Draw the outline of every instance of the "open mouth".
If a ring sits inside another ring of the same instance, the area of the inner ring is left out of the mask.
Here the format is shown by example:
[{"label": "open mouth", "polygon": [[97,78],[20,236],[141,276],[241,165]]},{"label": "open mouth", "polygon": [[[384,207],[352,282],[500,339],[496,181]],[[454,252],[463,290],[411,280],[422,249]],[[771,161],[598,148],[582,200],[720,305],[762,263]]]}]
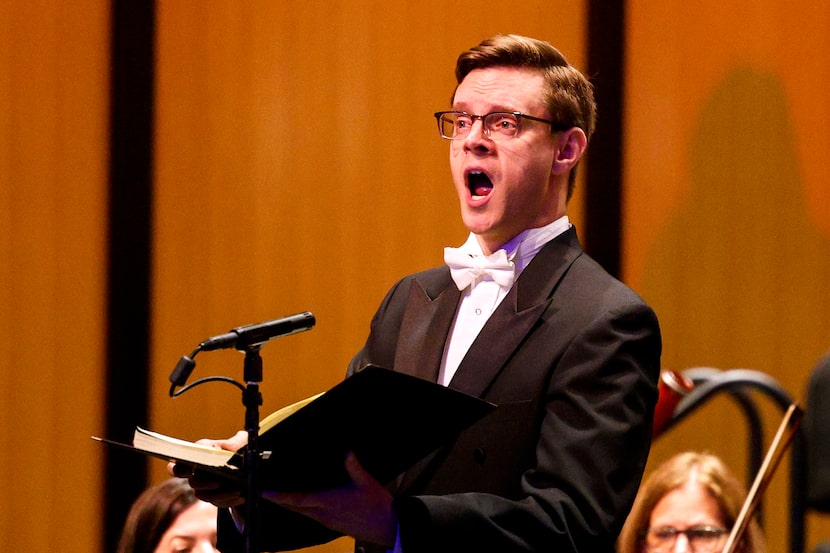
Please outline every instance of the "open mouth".
[{"label": "open mouth", "polygon": [[489,177],[484,173],[480,171],[473,171],[467,174],[467,184],[473,198],[482,198],[487,196],[493,191],[493,185]]}]

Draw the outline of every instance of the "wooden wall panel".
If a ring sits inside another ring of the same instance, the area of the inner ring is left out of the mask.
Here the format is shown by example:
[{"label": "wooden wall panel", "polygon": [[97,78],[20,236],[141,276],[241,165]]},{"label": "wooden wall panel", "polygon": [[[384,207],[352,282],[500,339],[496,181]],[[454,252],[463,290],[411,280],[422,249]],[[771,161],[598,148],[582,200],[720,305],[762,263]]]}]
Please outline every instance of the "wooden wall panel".
[{"label": "wooden wall panel", "polygon": [[101,521],[100,482],[102,448],[88,437],[104,429],[103,413],[106,223],[108,4],[103,2],[62,3],[37,1],[3,3],[0,15],[0,440],[5,445],[0,467],[3,506],[0,510],[0,550],[87,552],[99,549]]},{"label": "wooden wall panel", "polygon": [[[485,10],[476,2],[428,0],[417,2],[283,0],[278,2],[160,2],[158,15],[157,146],[151,419],[157,429],[191,438],[227,435],[243,425],[243,410],[237,389],[212,383],[173,400],[167,398],[168,376],[180,355],[190,352],[202,339],[236,326],[309,310],[317,316],[317,326],[309,332],[276,340],[264,347],[263,413],[330,386],[342,378],[347,362],[365,340],[370,318],[388,288],[402,275],[442,263],[442,247],[460,244],[465,238],[448,171],[448,144],[438,138],[432,113],[447,106],[454,86],[453,72],[456,55],[485,37],[502,31],[543,37],[560,47],[577,66],[585,67],[583,2],[490,2]],[[236,352],[200,353],[193,378],[215,374],[242,376],[242,356]],[[153,465],[157,479],[163,477],[163,466]],[[338,542],[328,550],[346,550]],[[579,221],[578,197],[574,217]]]},{"label": "wooden wall panel", "polygon": [[[773,376],[797,399],[802,397],[810,370],[822,354],[830,350],[830,297],[825,290],[830,275],[830,170],[826,154],[830,145],[830,99],[823,92],[830,80],[830,44],[826,31],[830,22],[830,5],[817,0],[792,5],[766,0],[742,0],[726,4],[700,0],[651,3],[629,2],[625,199],[625,278],[656,307],[665,333],[664,367],[678,369],[699,366],[755,368]],[[743,420],[733,405],[726,400],[714,402],[657,443],[651,463],[657,463],[676,450],[689,447],[713,449],[741,468],[745,457]],[[787,468],[781,468],[768,502],[770,551],[785,551]],[[765,412],[769,435],[777,424],[778,414],[770,407]],[[812,528],[811,539],[830,536],[830,526]]]}]

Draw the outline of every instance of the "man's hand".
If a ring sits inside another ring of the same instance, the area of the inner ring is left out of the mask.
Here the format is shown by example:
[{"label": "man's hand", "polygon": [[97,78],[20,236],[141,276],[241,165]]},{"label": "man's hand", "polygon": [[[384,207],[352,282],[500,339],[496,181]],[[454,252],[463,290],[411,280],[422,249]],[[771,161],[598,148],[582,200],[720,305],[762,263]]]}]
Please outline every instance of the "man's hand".
[{"label": "man's hand", "polygon": [[[384,487],[365,471],[353,453],[349,453],[345,461],[345,466],[352,482],[339,488],[311,493],[263,491],[262,497],[272,502],[316,520],[325,526],[346,535],[390,548],[394,547],[397,534],[397,516],[394,510],[392,496]],[[197,497],[221,508],[238,507],[244,504],[244,491],[238,486],[207,472],[192,469],[188,466],[177,466],[171,462],[167,469],[176,476],[187,478]],[[224,440],[201,439],[197,443],[225,450],[236,451],[247,444],[247,432],[239,431],[235,436]]]},{"label": "man's hand", "polygon": [[[179,466],[174,463],[170,463],[167,470],[174,475],[188,479],[190,486],[195,490],[197,498],[211,503],[221,508],[238,506],[244,503],[244,494],[238,483],[233,483],[225,479],[221,479],[208,472],[196,470],[189,466]],[[247,431],[241,430],[230,438],[221,440],[200,439],[196,443],[234,452],[247,444]]]},{"label": "man's hand", "polygon": [[264,491],[262,497],[284,507],[314,519],[329,528],[358,539],[378,544],[391,549],[395,544],[398,521],[393,506],[392,495],[378,482],[364,470],[353,453],[349,453],[345,461],[346,470],[352,479],[351,483],[342,487],[321,492],[309,493],[291,493],[271,491]]}]

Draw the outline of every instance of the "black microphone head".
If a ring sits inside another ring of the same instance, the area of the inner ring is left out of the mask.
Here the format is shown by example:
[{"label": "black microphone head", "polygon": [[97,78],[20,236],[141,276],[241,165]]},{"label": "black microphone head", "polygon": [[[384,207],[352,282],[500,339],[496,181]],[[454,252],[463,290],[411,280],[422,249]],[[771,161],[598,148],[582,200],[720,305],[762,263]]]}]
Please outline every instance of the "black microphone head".
[{"label": "black microphone head", "polygon": [[273,320],[260,323],[247,325],[236,328],[231,331],[236,334],[237,338],[233,347],[241,350],[253,346],[261,345],[274,338],[288,335],[309,330],[315,325],[316,320],[312,312],[304,312]]},{"label": "black microphone head", "polygon": [[260,323],[246,325],[235,328],[227,333],[211,337],[201,342],[198,349],[202,351],[211,351],[219,349],[235,348],[241,351],[261,346],[266,342],[275,338],[309,330],[315,325],[316,320],[312,312],[304,312],[277,319]]}]

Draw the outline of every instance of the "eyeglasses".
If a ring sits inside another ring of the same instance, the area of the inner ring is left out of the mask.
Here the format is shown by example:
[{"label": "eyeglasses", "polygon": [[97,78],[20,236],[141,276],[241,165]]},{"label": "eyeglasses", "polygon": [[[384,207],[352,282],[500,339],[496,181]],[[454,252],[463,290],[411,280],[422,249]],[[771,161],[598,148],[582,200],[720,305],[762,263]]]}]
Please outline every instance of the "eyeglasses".
[{"label": "eyeglasses", "polygon": [[645,531],[645,541],[647,550],[653,553],[661,553],[669,551],[673,548],[679,535],[684,534],[692,550],[696,553],[710,553],[716,551],[724,536],[728,533],[727,529],[711,526],[696,526],[681,530],[667,526],[665,527],[651,528]]},{"label": "eyeglasses", "polygon": [[544,119],[517,112],[496,111],[483,115],[478,115],[457,111],[444,111],[433,114],[436,118],[440,135],[445,139],[458,140],[466,138],[476,120],[481,120],[483,131],[486,137],[493,140],[513,139],[519,132],[522,120],[526,119],[549,124],[555,130],[565,130],[569,127]]}]

